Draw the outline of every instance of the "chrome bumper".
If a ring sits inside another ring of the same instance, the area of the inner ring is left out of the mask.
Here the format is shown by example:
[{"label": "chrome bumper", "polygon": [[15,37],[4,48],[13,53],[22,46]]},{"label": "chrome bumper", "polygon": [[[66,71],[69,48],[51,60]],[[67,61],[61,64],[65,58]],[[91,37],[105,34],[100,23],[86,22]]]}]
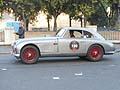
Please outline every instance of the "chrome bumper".
[{"label": "chrome bumper", "polygon": [[110,55],[115,53],[115,51],[109,51],[111,52],[106,52],[105,55]]},{"label": "chrome bumper", "polygon": [[120,53],[120,49],[115,49],[117,50],[105,53],[105,55],[113,54],[118,53]]},{"label": "chrome bumper", "polygon": [[17,49],[12,46],[12,49],[11,54],[16,57],[19,58],[21,56],[19,55],[21,54],[17,53]]},{"label": "chrome bumper", "polygon": [[115,52],[116,53],[120,53],[120,49],[116,49]]}]

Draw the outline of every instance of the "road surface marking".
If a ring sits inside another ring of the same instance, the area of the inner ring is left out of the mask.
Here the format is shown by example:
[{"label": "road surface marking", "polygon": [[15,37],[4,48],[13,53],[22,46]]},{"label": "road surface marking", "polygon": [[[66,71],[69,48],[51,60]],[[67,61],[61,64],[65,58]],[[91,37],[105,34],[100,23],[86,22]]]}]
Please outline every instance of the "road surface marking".
[{"label": "road surface marking", "polygon": [[76,73],[73,75],[78,76],[82,76],[83,75],[82,71],[81,73]]},{"label": "road surface marking", "polygon": [[2,68],[0,70],[5,71],[8,69]]},{"label": "road surface marking", "polygon": [[108,65],[112,67],[116,66],[117,65],[112,64],[114,65]]},{"label": "road surface marking", "polygon": [[53,77],[54,80],[59,80],[61,78],[59,77]]}]

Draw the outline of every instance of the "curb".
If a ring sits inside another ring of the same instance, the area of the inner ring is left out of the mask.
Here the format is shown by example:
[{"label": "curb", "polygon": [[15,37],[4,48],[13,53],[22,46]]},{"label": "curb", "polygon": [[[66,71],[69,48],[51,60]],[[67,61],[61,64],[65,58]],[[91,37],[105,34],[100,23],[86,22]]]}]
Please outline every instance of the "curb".
[{"label": "curb", "polygon": [[0,46],[11,46],[11,44],[0,44]]},{"label": "curb", "polygon": [[11,44],[10,43],[0,42],[0,46],[11,46]]},{"label": "curb", "polygon": [[0,54],[12,54],[9,52],[0,52]]}]

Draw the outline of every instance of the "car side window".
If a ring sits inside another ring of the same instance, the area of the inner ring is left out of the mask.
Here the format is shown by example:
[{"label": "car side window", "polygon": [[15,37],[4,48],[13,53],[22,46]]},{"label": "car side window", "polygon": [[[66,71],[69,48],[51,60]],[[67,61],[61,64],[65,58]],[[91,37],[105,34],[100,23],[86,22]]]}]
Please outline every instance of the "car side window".
[{"label": "car side window", "polygon": [[93,36],[90,32],[81,30],[70,30],[66,32],[64,36],[64,38],[80,38],[78,39],[85,38],[92,38]]},{"label": "car side window", "polygon": [[[78,30],[80,31],[76,30],[69,30],[68,37],[71,38],[81,38],[82,36],[82,31]],[[67,36],[67,35],[66,34],[66,36]]]},{"label": "car side window", "polygon": [[75,30],[70,30],[66,32],[64,36],[64,38],[75,38],[74,31]]},{"label": "car side window", "polygon": [[64,36],[64,38],[69,38],[70,36],[69,31],[67,31]]},{"label": "car side window", "polygon": [[74,31],[74,34],[75,38],[82,38],[83,34],[82,36],[82,31]]},{"label": "car side window", "polygon": [[83,34],[84,34],[84,38],[92,38],[93,36],[90,32],[86,31],[84,31]]}]

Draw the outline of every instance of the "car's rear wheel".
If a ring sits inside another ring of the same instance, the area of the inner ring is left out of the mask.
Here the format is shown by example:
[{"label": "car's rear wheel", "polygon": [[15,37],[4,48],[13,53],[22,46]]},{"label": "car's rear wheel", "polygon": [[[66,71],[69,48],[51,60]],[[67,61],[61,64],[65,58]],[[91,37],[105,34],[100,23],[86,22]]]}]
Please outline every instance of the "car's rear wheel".
[{"label": "car's rear wheel", "polygon": [[103,49],[100,45],[92,45],[88,50],[87,56],[88,60],[95,62],[100,61],[103,57],[104,52]]},{"label": "car's rear wheel", "polygon": [[20,57],[23,63],[28,64],[32,64],[36,63],[39,57],[39,51],[35,46],[29,45],[27,46],[26,46],[22,49]]}]

